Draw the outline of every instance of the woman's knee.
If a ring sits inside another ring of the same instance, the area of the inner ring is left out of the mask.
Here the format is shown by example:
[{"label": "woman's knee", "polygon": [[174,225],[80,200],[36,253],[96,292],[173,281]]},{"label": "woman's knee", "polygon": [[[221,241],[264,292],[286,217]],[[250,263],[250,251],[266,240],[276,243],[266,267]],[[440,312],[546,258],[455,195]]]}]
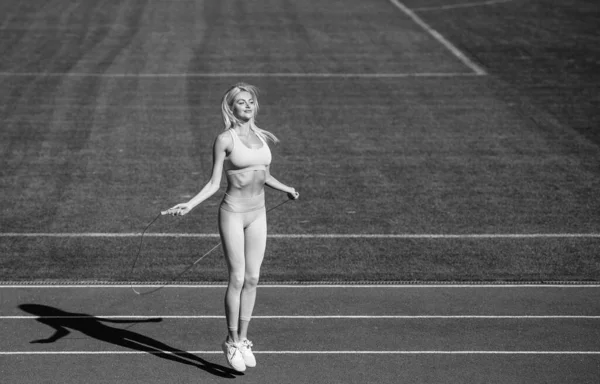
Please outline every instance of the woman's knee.
[{"label": "woman's knee", "polygon": [[245,277],[243,273],[230,273],[229,278],[229,287],[233,289],[240,290],[241,290],[245,283]]},{"label": "woman's knee", "polygon": [[246,273],[244,280],[244,287],[245,289],[249,288],[252,289],[257,287],[259,280],[259,275],[254,273],[250,274]]}]

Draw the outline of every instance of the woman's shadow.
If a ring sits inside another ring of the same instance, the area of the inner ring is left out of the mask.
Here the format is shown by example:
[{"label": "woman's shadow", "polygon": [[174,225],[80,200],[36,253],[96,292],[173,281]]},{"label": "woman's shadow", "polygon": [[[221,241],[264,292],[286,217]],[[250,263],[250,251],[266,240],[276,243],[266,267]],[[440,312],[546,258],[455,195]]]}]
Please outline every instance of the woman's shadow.
[{"label": "woman's shadow", "polygon": [[55,333],[46,339],[33,340],[29,343],[52,343],[70,334],[70,330],[77,331],[96,339],[134,350],[146,352],[158,357],[179,363],[195,366],[217,376],[234,379],[237,372],[232,369],[209,362],[191,353],[174,348],[154,339],[126,329],[116,328],[105,325],[104,323],[132,324],[146,322],[161,322],[162,318],[153,318],[142,320],[126,320],[104,319],[85,314],[71,313],[49,306],[37,304],[23,304],[18,306],[22,310],[38,317],[37,321],[55,329]]}]

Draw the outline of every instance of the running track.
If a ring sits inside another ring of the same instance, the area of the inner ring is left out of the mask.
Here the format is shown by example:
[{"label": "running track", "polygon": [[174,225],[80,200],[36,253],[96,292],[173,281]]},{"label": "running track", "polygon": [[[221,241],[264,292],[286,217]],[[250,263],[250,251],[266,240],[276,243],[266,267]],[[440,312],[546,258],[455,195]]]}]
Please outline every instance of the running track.
[{"label": "running track", "polygon": [[[212,383],[237,381],[250,383],[597,383],[600,376],[600,285],[407,285],[337,286],[261,285],[250,335],[254,341],[259,367],[236,376],[227,369],[219,345],[225,335],[222,302],[225,287],[212,285],[170,286],[149,295],[137,296],[129,286],[40,286],[0,286],[1,310],[0,373],[5,383]],[[51,337],[55,331],[52,326],[70,329],[69,334],[53,342],[44,344],[30,342]],[[31,308],[46,308],[41,312],[32,313]],[[175,353],[159,353],[168,349]]]}]

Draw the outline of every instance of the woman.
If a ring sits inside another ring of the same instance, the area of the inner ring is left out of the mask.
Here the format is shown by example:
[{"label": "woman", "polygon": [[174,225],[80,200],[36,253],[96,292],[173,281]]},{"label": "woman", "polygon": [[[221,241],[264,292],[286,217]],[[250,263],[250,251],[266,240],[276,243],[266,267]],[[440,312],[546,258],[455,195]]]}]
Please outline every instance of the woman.
[{"label": "woman", "polygon": [[256,367],[256,361],[251,351],[252,344],[247,337],[248,326],[254,307],[259,274],[265,251],[267,230],[264,191],[265,185],[288,194],[289,199],[298,199],[299,195],[294,189],[280,182],[270,174],[271,153],[266,140],[279,141],[274,135],[257,127],[255,123],[255,118],[259,108],[256,87],[247,84],[239,83],[229,89],[222,99],[222,113],[225,126],[225,131],[218,135],[213,145],[213,166],[210,180],[197,195],[188,202],[171,207],[166,213],[173,215],[184,215],[219,190],[223,169],[227,176],[227,189],[219,210],[219,230],[229,273],[229,277],[225,300],[225,310],[228,328],[228,335],[222,346],[230,366],[241,373],[248,367]]}]

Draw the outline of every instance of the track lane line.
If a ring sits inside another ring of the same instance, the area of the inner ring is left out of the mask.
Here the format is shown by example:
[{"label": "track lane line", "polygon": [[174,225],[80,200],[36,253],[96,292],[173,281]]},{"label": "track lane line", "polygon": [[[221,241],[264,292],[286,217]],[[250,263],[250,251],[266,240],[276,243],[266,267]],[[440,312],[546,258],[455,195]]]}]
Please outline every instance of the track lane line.
[{"label": "track lane line", "polygon": [[[285,283],[277,284],[259,283],[259,288],[276,288],[306,289],[336,288],[344,289],[351,288],[405,288],[410,289],[433,288],[467,288],[471,289],[482,288],[600,288],[600,283],[596,282],[582,283],[566,281],[541,284],[535,283],[487,283],[483,282],[461,283],[425,283],[421,284],[409,282],[405,284],[383,284],[379,282],[363,282],[356,283],[342,282],[327,282],[322,284],[306,283]],[[107,288],[130,289],[132,285],[137,288],[151,288],[162,287],[165,283],[155,282],[118,282],[113,284],[109,283],[88,283],[81,281],[75,281],[70,284],[64,284],[65,281],[55,283],[47,282],[8,282],[4,283],[0,280],[0,289],[43,289],[54,288],[63,289],[67,288],[80,289],[103,289]],[[227,287],[226,283],[207,284],[201,283],[189,283],[168,284],[162,289],[183,288],[216,288],[223,289]]]},{"label": "track lane line", "polygon": [[[600,319],[600,315],[254,315],[252,319],[296,319],[303,320],[308,319],[312,320],[327,319],[370,319],[374,320],[383,319],[492,319],[530,319],[534,320],[543,319]],[[225,319],[225,315],[153,315],[113,315],[105,316],[101,315],[87,316],[0,316],[0,320],[27,320],[50,319],[142,319],[160,318],[163,319]]]},{"label": "track lane line", "polygon": [[[600,351],[518,351],[471,350],[406,350],[343,350],[337,351],[333,350],[321,351],[316,350],[310,351],[292,351],[288,350],[280,351],[273,350],[263,351],[253,351],[254,354],[275,354],[279,355],[283,354],[296,355],[318,354],[337,355],[345,355],[352,354],[356,355],[367,354],[390,355],[419,355],[423,354],[432,355],[600,355]],[[162,351],[59,351],[0,351],[1,356],[20,355],[140,355],[171,354],[175,355],[182,354],[211,354],[222,355],[223,351],[216,351],[201,350],[197,351],[186,351],[182,352]]]},{"label": "track lane line", "polygon": [[[407,233],[401,234],[335,234],[329,233],[301,234],[295,234],[268,234],[268,238],[281,239],[525,239],[548,238],[600,238],[600,233],[488,233],[478,234],[474,233],[456,234],[436,234],[432,233],[414,234]],[[62,238],[102,238],[106,237],[119,238],[138,237],[143,234],[140,232],[112,233],[106,232],[82,232],[78,233],[74,232],[7,232],[0,233],[0,237],[39,237]],[[219,238],[219,233],[166,233],[150,232],[144,234],[144,237],[153,237],[192,238]]]}]

